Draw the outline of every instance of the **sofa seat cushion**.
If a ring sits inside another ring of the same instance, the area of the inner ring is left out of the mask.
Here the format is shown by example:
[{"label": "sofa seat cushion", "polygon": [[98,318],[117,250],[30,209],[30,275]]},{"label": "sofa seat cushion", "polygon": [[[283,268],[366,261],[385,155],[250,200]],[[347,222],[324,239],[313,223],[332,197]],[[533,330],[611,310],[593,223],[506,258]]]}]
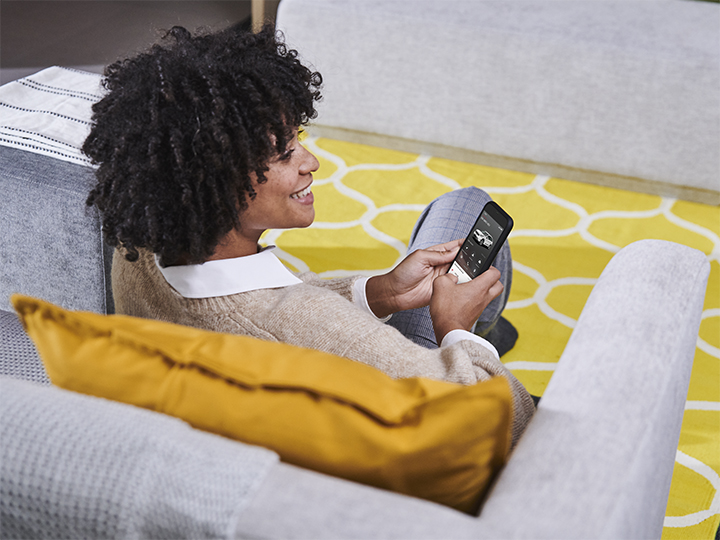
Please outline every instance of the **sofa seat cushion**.
[{"label": "sofa seat cushion", "polygon": [[317,471],[445,504],[466,512],[476,512],[487,486],[506,460],[510,442],[512,399],[506,379],[499,378],[469,386],[418,378],[395,380],[371,367],[322,352],[241,336],[215,333],[162,322],[123,316],[108,316],[85,312],[71,312],[41,300],[15,295],[12,300],[27,331],[35,343],[52,382],[67,389],[129,403],[182,418],[195,427],[276,451],[284,461]]}]

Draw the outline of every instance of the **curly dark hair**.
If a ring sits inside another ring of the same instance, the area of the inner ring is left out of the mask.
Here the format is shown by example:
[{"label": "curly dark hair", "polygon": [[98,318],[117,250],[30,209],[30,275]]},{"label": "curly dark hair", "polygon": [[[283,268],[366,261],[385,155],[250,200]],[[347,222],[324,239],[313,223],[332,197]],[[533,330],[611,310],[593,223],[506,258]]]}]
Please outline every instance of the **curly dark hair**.
[{"label": "curly dark hair", "polygon": [[93,106],[92,128],[82,150],[99,166],[96,172],[97,182],[86,202],[99,208],[106,242],[123,250],[128,261],[138,260],[138,248],[146,248],[159,255],[161,264],[204,262],[212,255],[220,240],[232,229],[240,226],[239,213],[247,207],[246,197],[255,198],[250,175],[265,183],[269,160],[284,152],[294,135],[294,130],[316,116],[315,101],[320,100],[321,75],[300,64],[297,51],[286,48],[282,37],[269,26],[255,34],[234,27],[215,33],[193,36],[183,27],[173,27],[159,43],[135,57],[117,62],[105,68],[103,83],[108,93]]}]

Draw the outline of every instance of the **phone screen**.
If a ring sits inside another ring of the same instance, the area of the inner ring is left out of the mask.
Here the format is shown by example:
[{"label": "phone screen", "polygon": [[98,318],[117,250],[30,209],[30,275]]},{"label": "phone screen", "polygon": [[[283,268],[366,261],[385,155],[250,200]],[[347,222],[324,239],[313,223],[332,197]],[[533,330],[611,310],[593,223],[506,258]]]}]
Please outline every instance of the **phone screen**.
[{"label": "phone screen", "polygon": [[494,203],[488,203],[481,213],[455,259],[449,271],[458,277],[458,283],[464,283],[479,275],[490,267],[512,227],[512,219]]}]

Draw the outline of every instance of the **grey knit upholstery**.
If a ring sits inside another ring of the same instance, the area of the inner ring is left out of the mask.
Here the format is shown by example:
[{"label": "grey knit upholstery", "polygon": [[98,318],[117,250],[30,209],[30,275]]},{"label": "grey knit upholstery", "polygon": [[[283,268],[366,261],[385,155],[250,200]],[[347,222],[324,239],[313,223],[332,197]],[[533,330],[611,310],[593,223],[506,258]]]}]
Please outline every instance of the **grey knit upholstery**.
[{"label": "grey knit upholstery", "polygon": [[0,214],[2,221],[0,232],[0,309],[11,310],[9,299],[14,292],[41,298],[66,308],[106,313],[113,313],[113,306],[109,277],[112,251],[102,240],[100,219],[96,211],[86,206],[85,202],[94,180],[93,170],[88,167],[62,161],[46,156],[0,145],[0,179],[3,189],[0,199]]},{"label": "grey knit upholstery", "polygon": [[274,453],[192,429],[181,421],[134,407],[0,376],[0,538],[228,538],[233,536],[237,517],[278,458]]},{"label": "grey knit upholstery", "polygon": [[0,310],[0,375],[26,380],[46,385],[50,383],[43,365],[34,345],[25,332],[18,318],[15,313]]},{"label": "grey knit upholstery", "polygon": [[109,276],[113,249],[103,243],[99,213],[86,205],[87,195],[96,181],[90,160],[79,151],[89,130],[92,104],[102,96],[99,75],[55,67],[44,70],[21,80],[0,86],[0,182],[2,189],[0,200],[0,310],[13,311],[8,298],[15,292],[41,298],[69,309],[109,313],[114,312]]}]

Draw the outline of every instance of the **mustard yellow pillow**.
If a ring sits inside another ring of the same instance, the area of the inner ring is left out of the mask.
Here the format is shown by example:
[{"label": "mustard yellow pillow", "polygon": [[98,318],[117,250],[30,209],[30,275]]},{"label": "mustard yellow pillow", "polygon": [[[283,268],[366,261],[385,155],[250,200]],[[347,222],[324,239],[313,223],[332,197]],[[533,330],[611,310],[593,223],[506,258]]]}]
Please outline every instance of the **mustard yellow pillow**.
[{"label": "mustard yellow pillow", "polygon": [[324,473],[434,501],[467,512],[475,512],[494,474],[503,466],[509,448],[512,413],[510,386],[500,377],[470,387],[420,378],[396,380],[369,366],[318,351],[241,336],[222,334],[146,319],[69,311],[37,299],[16,295],[11,299],[28,334],[34,341],[52,382],[66,389],[128,403],[184,419],[192,426],[276,451],[284,461]]}]

